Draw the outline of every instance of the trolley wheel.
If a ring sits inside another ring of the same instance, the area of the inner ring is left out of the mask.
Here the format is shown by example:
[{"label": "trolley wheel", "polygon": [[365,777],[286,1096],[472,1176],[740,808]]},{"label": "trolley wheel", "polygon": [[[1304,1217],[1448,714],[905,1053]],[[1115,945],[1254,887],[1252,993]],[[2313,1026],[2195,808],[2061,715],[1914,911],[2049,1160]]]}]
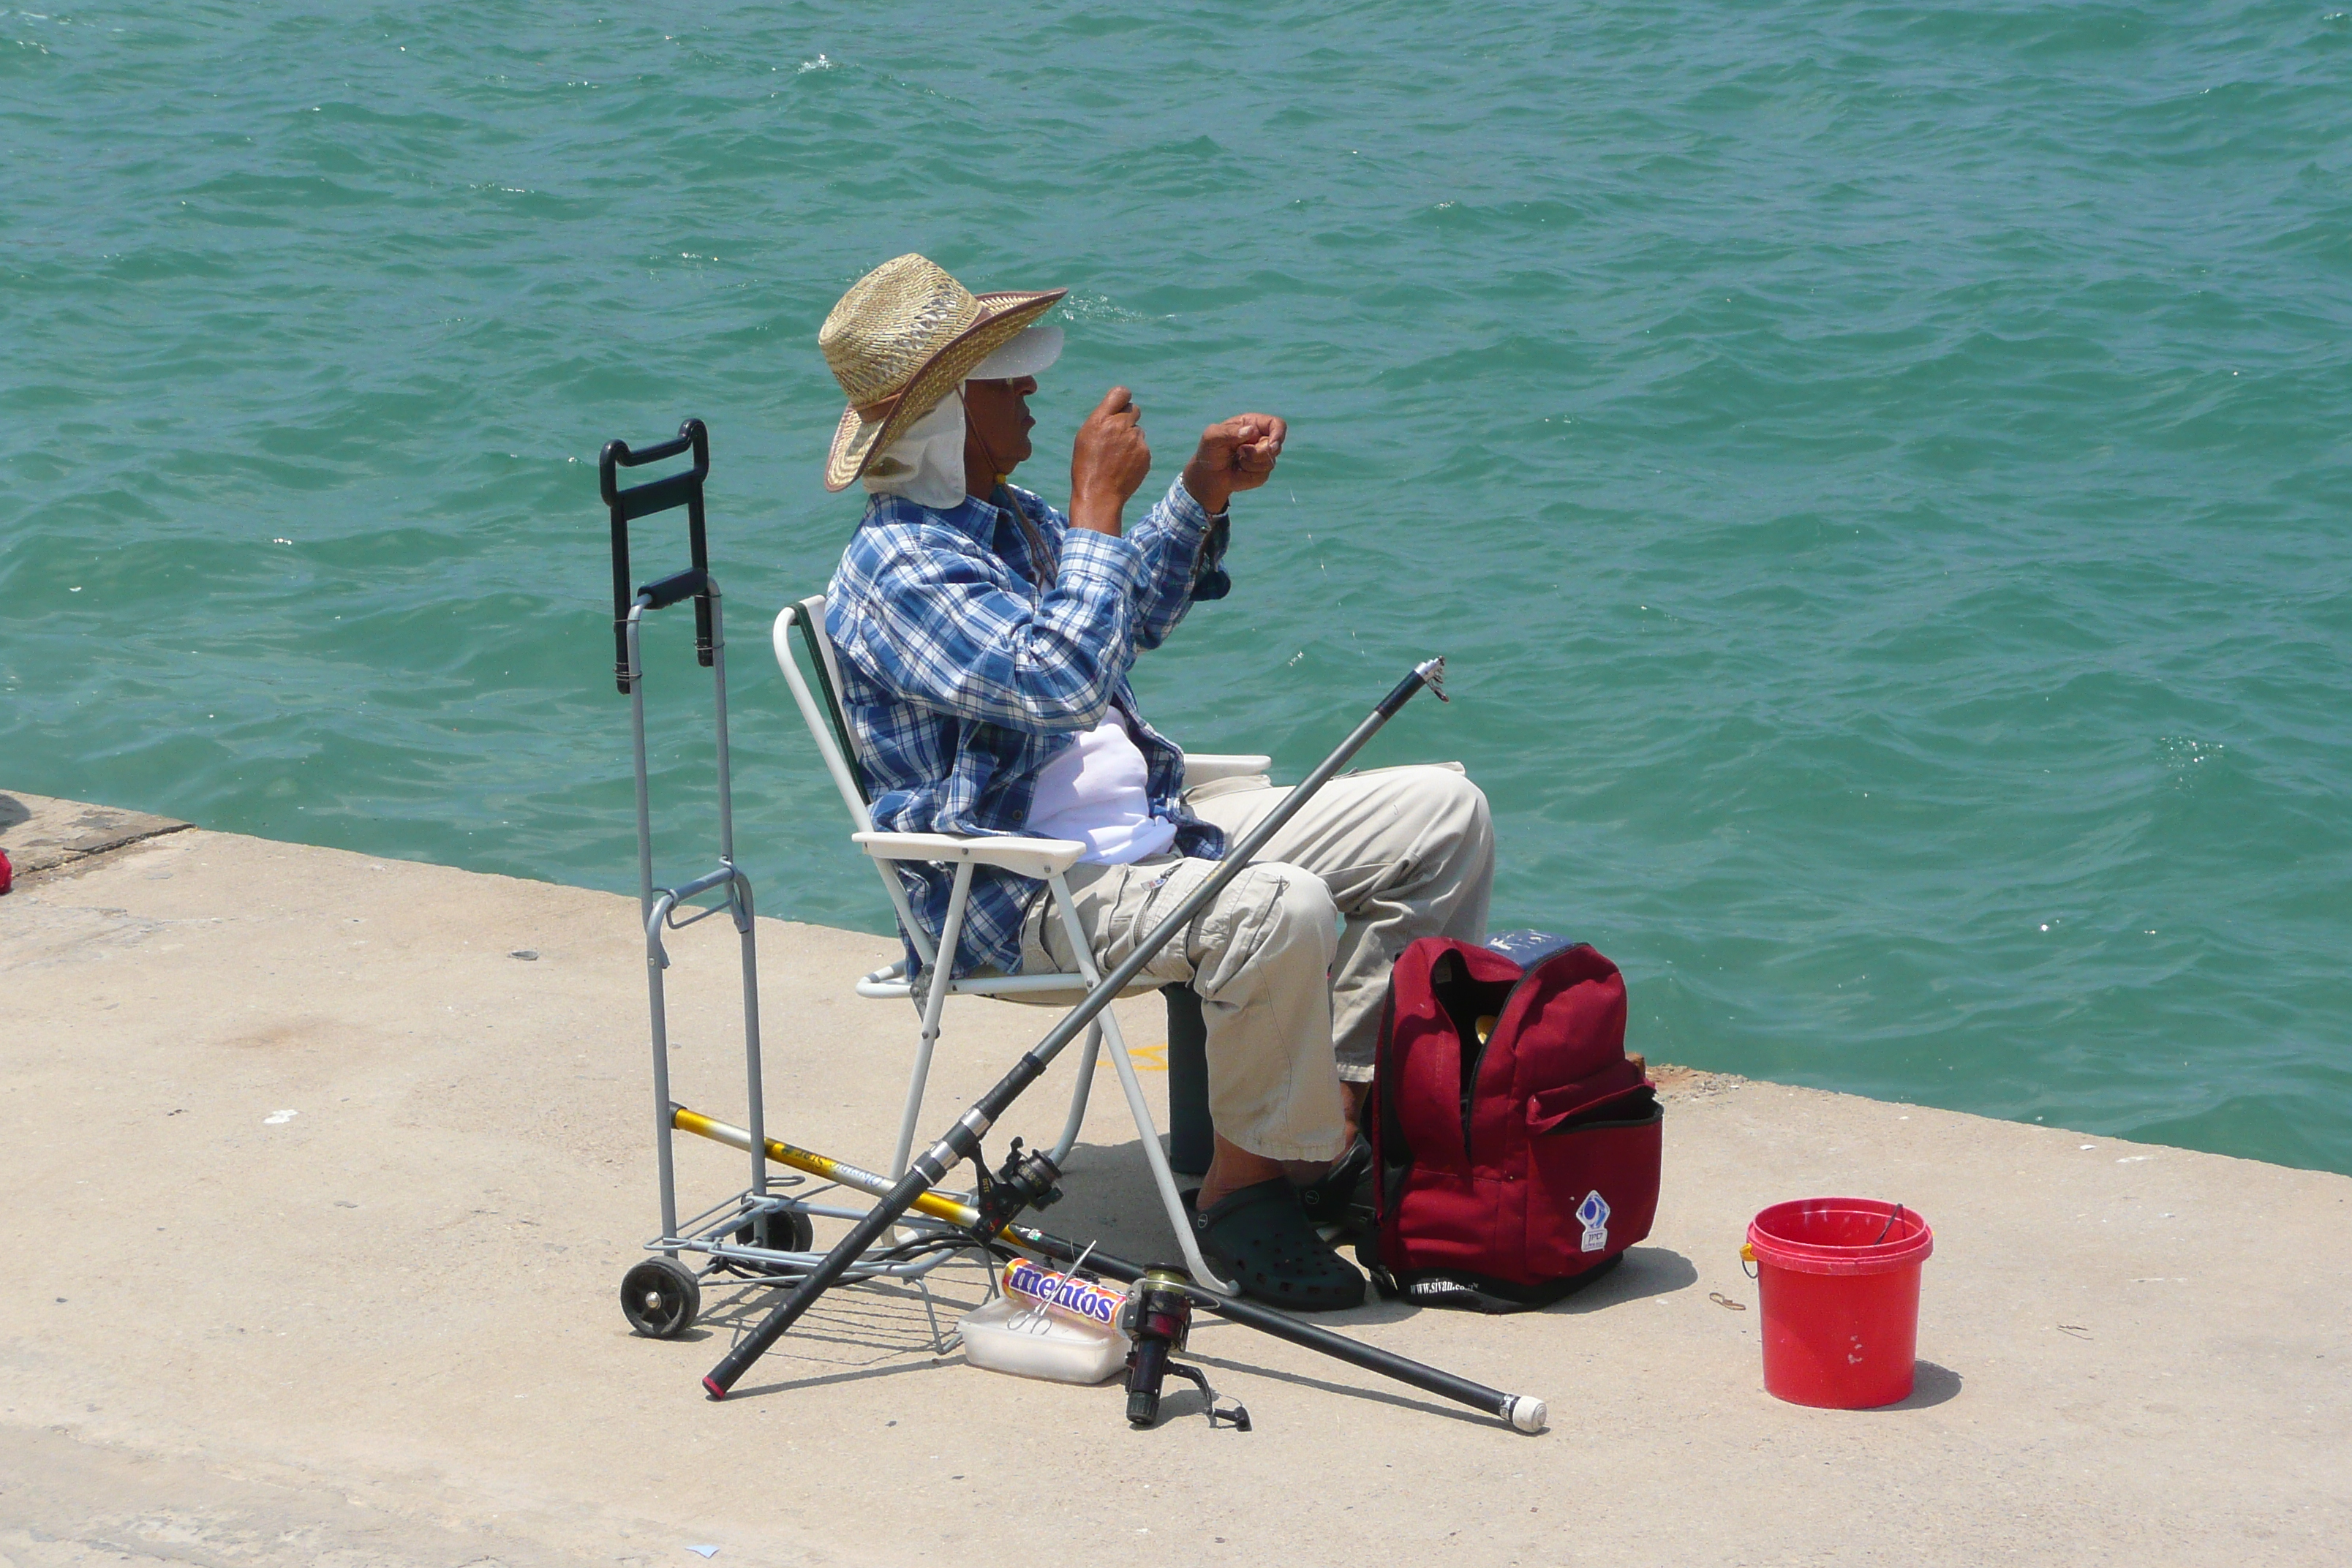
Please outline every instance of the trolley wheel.
[{"label": "trolley wheel", "polygon": [[[732,1239],[740,1245],[758,1246],[774,1251],[804,1253],[814,1249],[814,1226],[807,1214],[796,1209],[770,1209],[751,1217],[733,1232]],[[788,1272],[779,1267],[740,1263],[737,1266],[759,1273]]]},{"label": "trolley wheel", "polygon": [[624,1312],[634,1330],[643,1336],[664,1339],[674,1338],[685,1332],[695,1321],[700,1307],[700,1290],[695,1272],[673,1258],[658,1255],[646,1258],[629,1268],[622,1282],[621,1298]]}]

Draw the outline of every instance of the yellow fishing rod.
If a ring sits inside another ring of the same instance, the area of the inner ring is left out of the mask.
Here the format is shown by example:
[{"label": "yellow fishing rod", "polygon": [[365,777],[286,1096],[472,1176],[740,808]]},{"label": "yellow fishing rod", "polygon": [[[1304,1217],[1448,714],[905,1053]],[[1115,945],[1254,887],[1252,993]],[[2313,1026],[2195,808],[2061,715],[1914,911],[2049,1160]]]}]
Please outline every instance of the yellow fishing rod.
[{"label": "yellow fishing rod", "polygon": [[[771,1162],[877,1196],[886,1195],[893,1185],[887,1176],[771,1138],[762,1141],[761,1151]],[[747,1152],[755,1150],[751,1133],[673,1102],[671,1122],[675,1129]],[[982,1215],[977,1209],[938,1193],[926,1191],[910,1205],[914,1211],[969,1231],[982,1226]],[[1007,1231],[998,1233],[1009,1241],[1013,1239]]]},{"label": "yellow fishing rod", "polygon": [[[1157,1288],[1177,1289],[1201,1307],[1237,1323],[1498,1416],[1523,1433],[1542,1431],[1547,1419],[1547,1402],[1534,1396],[1511,1394],[1350,1339],[1261,1305],[1204,1288],[1162,1269],[1152,1271]],[[770,1162],[881,1198],[890,1195],[895,1184],[879,1173],[769,1137],[755,1144],[750,1131],[673,1103],[672,1127],[745,1152],[760,1148]],[[1005,1223],[986,1238],[1066,1264],[1085,1263],[1106,1277],[1130,1286],[1146,1276],[1145,1268],[1026,1226]],[[987,1222],[979,1209],[928,1189],[911,1199],[912,1210],[966,1231],[979,1246]]]}]

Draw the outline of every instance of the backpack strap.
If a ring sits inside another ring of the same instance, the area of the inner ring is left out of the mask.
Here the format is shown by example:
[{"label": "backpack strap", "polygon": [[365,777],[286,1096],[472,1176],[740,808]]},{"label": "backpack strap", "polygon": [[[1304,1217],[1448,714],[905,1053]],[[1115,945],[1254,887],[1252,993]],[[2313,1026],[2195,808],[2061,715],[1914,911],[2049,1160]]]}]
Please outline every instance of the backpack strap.
[{"label": "backpack strap", "polygon": [[[1383,1091],[1383,1082],[1394,1082],[1393,1066],[1395,1000],[1393,976],[1384,994],[1382,1015],[1375,1057],[1375,1075],[1359,1121],[1369,1126],[1373,1162],[1374,1209],[1374,1237],[1370,1245],[1374,1256],[1365,1260],[1384,1297],[1389,1294],[1387,1271],[1380,1260],[1383,1239],[1394,1215],[1398,1198],[1411,1169],[1411,1153],[1394,1112],[1393,1095]],[[1400,1162],[1392,1168],[1388,1163],[1392,1155]]]}]

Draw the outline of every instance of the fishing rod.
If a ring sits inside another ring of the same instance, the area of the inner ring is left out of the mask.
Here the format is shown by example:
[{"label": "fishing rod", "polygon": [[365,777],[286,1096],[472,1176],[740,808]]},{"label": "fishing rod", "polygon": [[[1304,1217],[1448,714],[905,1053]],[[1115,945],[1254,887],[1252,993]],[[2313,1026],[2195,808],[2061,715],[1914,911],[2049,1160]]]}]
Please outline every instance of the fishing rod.
[{"label": "fishing rod", "polygon": [[[1494,1415],[1525,1434],[1542,1431],[1548,1416],[1547,1402],[1530,1395],[1509,1394],[1357,1341],[1263,1305],[1182,1279],[1177,1286],[1195,1305],[1234,1322],[1427,1392]],[[991,1233],[982,1208],[926,1190],[908,1206],[982,1240],[1017,1247],[1070,1266],[1083,1263],[1108,1278],[1130,1286],[1149,1274],[1164,1277],[1166,1270],[1139,1265],[1027,1226],[1007,1223]],[[772,1138],[761,1142],[768,1160],[880,1197],[894,1187],[886,1176]],[[750,1132],[681,1106],[673,1106],[672,1123],[677,1129],[747,1152],[756,1146]]]},{"label": "fishing rod", "polygon": [[[931,1147],[919,1158],[816,1267],[705,1376],[702,1382],[711,1399],[721,1399],[767,1349],[856,1263],[859,1257],[951,1169],[977,1153],[982,1139],[1018,1096],[1041,1076],[1055,1058],[1237,876],[1287,822],[1410,699],[1425,687],[1444,701],[1443,657],[1422,661],[1383,698],[1349,735],[1231,850],[1215,871],[1159,923]],[[942,952],[938,962],[951,963],[954,954]]]},{"label": "fishing rod", "polygon": [[[1351,1339],[1257,1303],[1186,1280],[1178,1287],[1193,1303],[1232,1321],[1495,1415],[1524,1433],[1540,1433],[1548,1419],[1548,1403],[1532,1395],[1509,1394]],[[1016,1224],[1004,1230],[1019,1246],[1071,1265],[1084,1257],[1087,1265],[1107,1277],[1130,1285],[1149,1275],[1159,1277],[1170,1272],[1161,1267],[1145,1268],[1096,1249],[1087,1257],[1076,1243]]]}]

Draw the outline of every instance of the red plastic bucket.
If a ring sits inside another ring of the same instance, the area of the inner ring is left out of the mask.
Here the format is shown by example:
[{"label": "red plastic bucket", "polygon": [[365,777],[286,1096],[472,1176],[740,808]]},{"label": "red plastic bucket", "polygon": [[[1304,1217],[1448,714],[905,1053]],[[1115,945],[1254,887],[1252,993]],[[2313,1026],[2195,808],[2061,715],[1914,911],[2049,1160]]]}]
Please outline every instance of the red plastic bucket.
[{"label": "red plastic bucket", "polygon": [[1933,1250],[1933,1235],[1925,1219],[1902,1205],[1867,1199],[1826,1197],[1777,1204],[1759,1213],[1748,1230],[1748,1250],[1758,1265],[1764,1381],[1767,1391],[1782,1400],[1820,1408],[1868,1408],[1898,1402],[1912,1394],[1921,1266]]}]

